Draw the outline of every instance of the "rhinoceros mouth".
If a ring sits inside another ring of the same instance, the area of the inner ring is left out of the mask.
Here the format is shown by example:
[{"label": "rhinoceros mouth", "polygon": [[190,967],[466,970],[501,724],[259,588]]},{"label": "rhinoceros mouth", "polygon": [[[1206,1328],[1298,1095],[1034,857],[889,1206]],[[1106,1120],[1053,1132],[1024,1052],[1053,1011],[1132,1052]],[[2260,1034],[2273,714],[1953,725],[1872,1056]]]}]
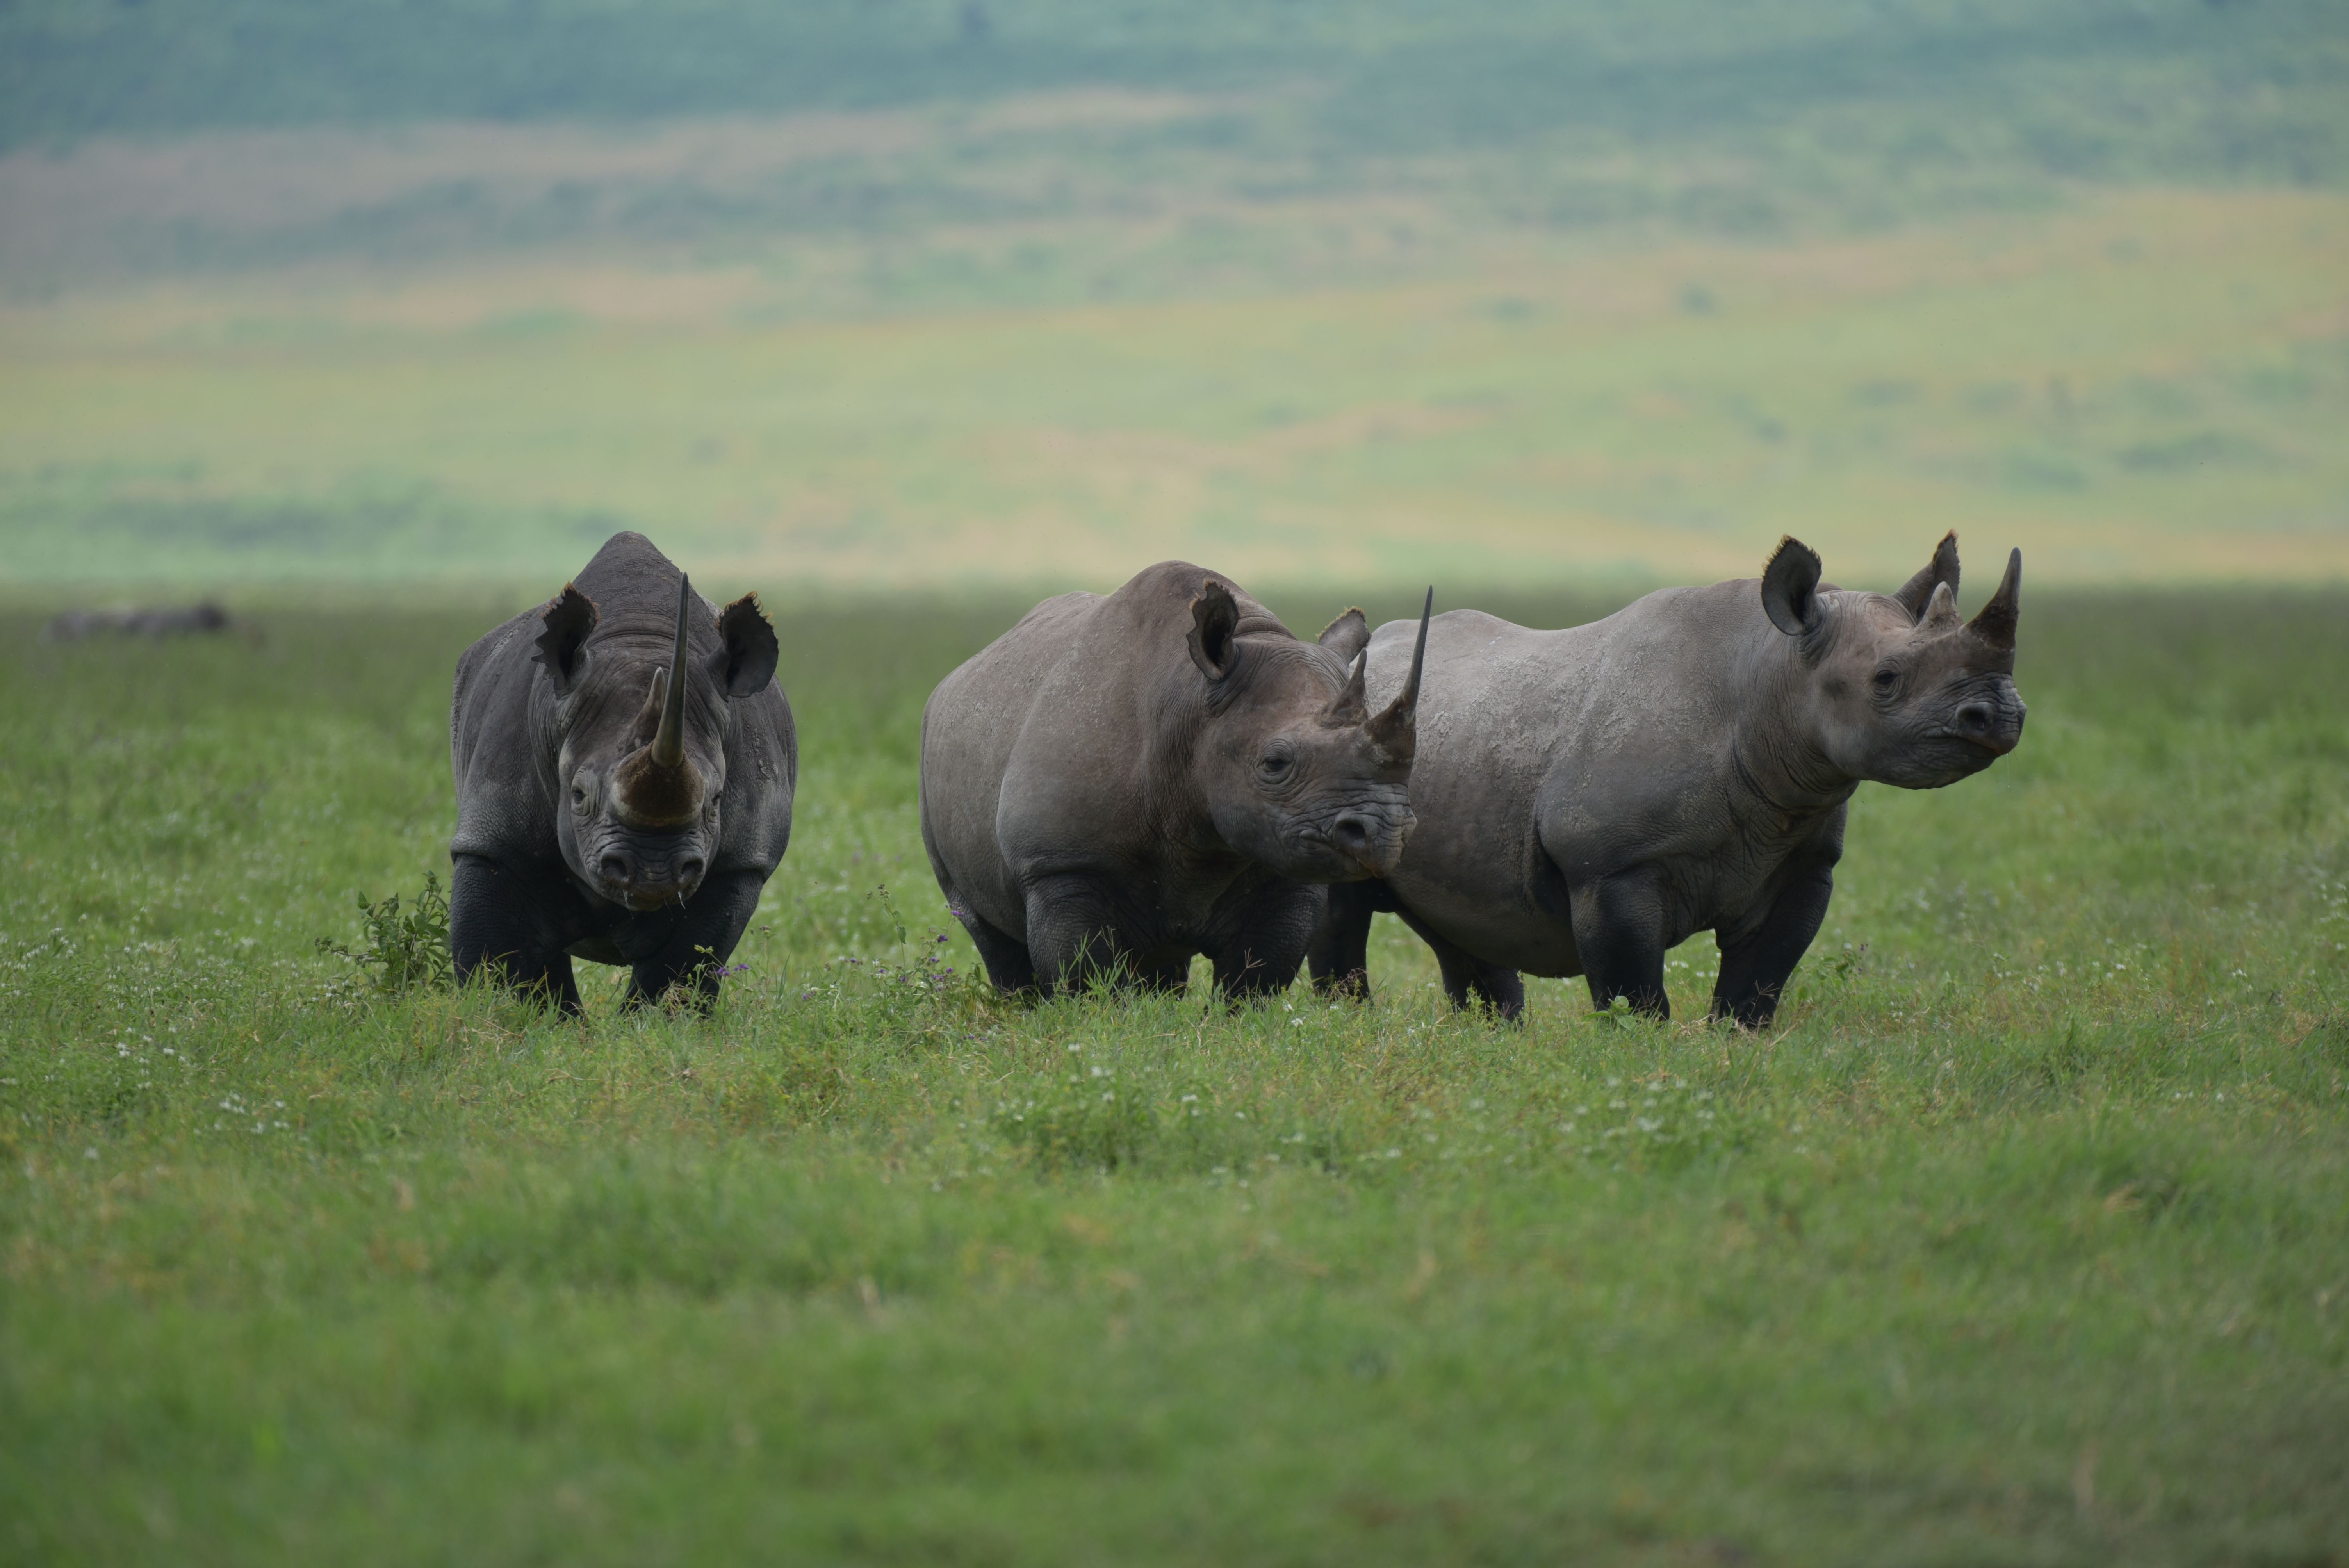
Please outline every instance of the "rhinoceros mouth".
[{"label": "rhinoceros mouth", "polygon": [[672,887],[657,890],[620,887],[606,887],[605,896],[612,902],[619,903],[636,913],[649,913],[674,903],[682,903],[690,890],[681,887]]},{"label": "rhinoceros mouth", "polygon": [[1902,789],[1936,789],[1961,781],[1989,769],[2003,753],[1972,738],[1951,732],[1942,732],[1922,737],[1911,755],[1909,766],[1878,775],[1879,780]]},{"label": "rhinoceros mouth", "polygon": [[1939,749],[1947,753],[1954,765],[1975,772],[2013,751],[2019,744],[2020,735],[2005,738],[1970,734],[1955,730],[1942,730],[1929,738]]}]

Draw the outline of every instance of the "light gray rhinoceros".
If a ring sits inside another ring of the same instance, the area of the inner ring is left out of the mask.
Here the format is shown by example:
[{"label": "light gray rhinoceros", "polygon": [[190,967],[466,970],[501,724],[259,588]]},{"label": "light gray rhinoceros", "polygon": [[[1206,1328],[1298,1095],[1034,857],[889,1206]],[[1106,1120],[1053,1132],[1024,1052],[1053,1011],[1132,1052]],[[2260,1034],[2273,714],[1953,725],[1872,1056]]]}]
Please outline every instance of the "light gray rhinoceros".
[{"label": "light gray rhinoceros", "polygon": [[[1309,957],[1317,986],[1368,993],[1362,967],[1372,912],[1392,910],[1433,947],[1454,1005],[1478,1000],[1514,1018],[1524,1006],[1520,974],[1585,975],[1597,1006],[1621,995],[1645,1014],[1666,1016],[1665,953],[1696,932],[1713,930],[1723,957],[1712,1013],[1763,1026],[1826,913],[1850,797],[1859,780],[1935,789],[1980,771],[2018,744],[2026,712],[2012,681],[2022,562],[2014,551],[1999,590],[1969,624],[1954,609],[1959,554],[1951,533],[1924,569],[1890,597],[1822,585],[1820,558],[1792,538],[1783,541],[1762,578],[1654,593],[1602,622],[1561,631],[1533,631],[1472,610],[1448,612],[1429,632],[1413,803],[1420,821],[1408,858],[1381,881],[1334,890]],[[1380,627],[1369,649],[1371,695],[1400,682],[1409,624]]]},{"label": "light gray rhinoceros", "polygon": [[451,845],[450,945],[460,980],[491,964],[508,984],[579,1010],[572,957],[631,967],[630,1001],[644,1002],[684,979],[707,998],[788,844],[798,754],[792,712],[773,676],[779,652],[774,630],[750,594],[719,611],[643,535],[616,534],[556,599],[488,633],[460,659],[453,693],[450,743],[460,820]]},{"label": "light gray rhinoceros", "polygon": [[1154,988],[1181,989],[1195,954],[1210,957],[1219,992],[1237,995],[1286,987],[1294,978],[1324,906],[1321,884],[1392,872],[1413,823],[1405,791],[1414,747],[1415,674],[1401,676],[1392,701],[1375,715],[1366,707],[1360,654],[1370,634],[1361,611],[1350,611],[1308,644],[1220,575],[1179,561],[1150,567],[1107,598],[1080,592],[1048,600],[938,685],[924,713],[920,825],[936,879],[1000,989],[1050,993],[1099,975]]}]

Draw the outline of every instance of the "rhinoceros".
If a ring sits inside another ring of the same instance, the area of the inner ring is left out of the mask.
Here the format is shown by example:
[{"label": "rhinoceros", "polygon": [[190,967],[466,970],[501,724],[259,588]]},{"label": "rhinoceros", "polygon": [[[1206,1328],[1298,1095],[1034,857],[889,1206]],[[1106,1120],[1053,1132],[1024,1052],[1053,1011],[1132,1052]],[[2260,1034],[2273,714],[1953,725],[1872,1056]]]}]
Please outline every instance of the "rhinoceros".
[{"label": "rhinoceros", "polygon": [[1417,676],[1406,676],[1386,707],[1372,714],[1363,696],[1366,617],[1351,609],[1307,643],[1222,574],[1171,561],[1146,569],[1110,596],[1076,593],[1048,600],[938,685],[924,712],[920,779],[921,831],[938,882],[999,989],[1050,995],[1099,977],[1154,989],[1182,989],[1194,954],[1210,958],[1218,992],[1237,997],[1288,985],[1323,911],[1323,884],[1392,872],[1414,821],[1405,794],[1414,748]]},{"label": "rhinoceros", "polygon": [[[1710,929],[1722,954],[1711,1014],[1754,1028],[1766,1024],[1827,910],[1850,798],[1859,780],[1935,789],[1981,771],[2019,743],[2026,711],[2013,681],[2022,556],[2013,552],[2001,586],[1970,623],[1954,607],[1960,563],[1954,532],[1896,594],[1843,592],[1822,583],[1819,556],[1787,537],[1760,578],[1655,593],[1599,623],[1559,631],[1531,630],[1470,609],[1438,616],[1428,636],[1413,804],[1421,820],[1408,859],[1380,881],[1333,890],[1309,959],[1317,987],[1369,995],[1363,967],[1372,913],[1393,911],[1434,950],[1447,995],[1516,1017],[1524,1006],[1523,974],[1586,977],[1595,1004],[1669,1016],[1662,970],[1669,948]],[[1396,687],[1409,626],[1381,626],[1369,647],[1370,693]]]},{"label": "rhinoceros", "polygon": [[553,602],[492,629],[460,657],[454,680],[450,749],[459,810],[450,905],[451,951],[460,981],[488,964],[509,984],[576,1013],[580,1005],[571,958],[630,966],[629,1002],[654,999],[682,980],[705,1002],[788,845],[798,758],[792,714],[773,676],[780,651],[773,627],[750,593],[719,610],[643,535],[616,533]]}]

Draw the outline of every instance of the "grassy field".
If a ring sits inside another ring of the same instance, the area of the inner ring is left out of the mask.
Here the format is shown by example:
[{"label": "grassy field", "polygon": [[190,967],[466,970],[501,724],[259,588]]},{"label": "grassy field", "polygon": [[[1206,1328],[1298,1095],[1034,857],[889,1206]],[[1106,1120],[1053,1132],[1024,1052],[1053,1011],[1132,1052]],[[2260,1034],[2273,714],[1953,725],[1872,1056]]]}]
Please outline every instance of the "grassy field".
[{"label": "grassy field", "polygon": [[[2349,1567],[2349,22],[2335,0],[1769,0],[1754,5],[870,0],[16,0],[0,6],[0,1561],[83,1563],[2129,1563]],[[1045,591],[1108,586],[1174,553],[1236,574],[1300,626],[1437,601],[1569,624],[1651,583],[1748,574],[1792,531],[1848,586],[1899,583],[1948,526],[1962,532],[1978,602],[2009,544],[2026,552],[2023,748],[1985,776],[1927,796],[1862,789],[1833,913],[1774,1030],[1752,1038],[1696,1025],[1715,962],[1702,939],[1672,955],[1673,1026],[1592,1014],[1579,983],[1535,981],[1522,1029],[1445,1013],[1426,952],[1382,916],[1371,949],[1376,1006],[993,998],[927,875],[914,821],[916,721],[931,684]],[[626,526],[776,608],[805,751],[796,836],[712,1017],[621,1013],[605,971],[569,1026],[492,995],[388,994],[317,942],[360,943],[358,898],[414,900],[447,860],[447,686],[456,653]],[[37,642],[59,607],[219,591],[252,634],[169,646]]]},{"label": "grassy field", "polygon": [[[1425,955],[1383,916],[1371,950],[1377,1006],[1084,999],[1027,1010],[984,995],[922,866],[913,816],[915,717],[931,682],[1018,608],[962,599],[809,604],[784,617],[782,672],[808,740],[797,836],[714,1018],[619,1015],[594,966],[588,1019],[565,1026],[491,996],[378,998],[312,939],[357,940],[353,892],[413,893],[445,857],[447,671],[497,609],[391,614],[365,599],[262,607],[259,642],[43,647],[22,615],[0,629],[0,1550],[24,1563],[595,1562],[2327,1563],[2349,1560],[2349,596],[2246,591],[2032,597],[2018,678],[2033,711],[2023,748],[1987,775],[1932,795],[1863,789],[1829,925],[1766,1037],[1595,1018],[1577,983],[1536,982],[1526,1028],[1445,1015]],[[1694,1011],[1713,961],[1702,940],[1673,955],[1675,1006]],[[1556,623],[1605,606],[1530,597],[1502,607]],[[1340,603],[1287,593],[1275,607],[1315,625]]]}]

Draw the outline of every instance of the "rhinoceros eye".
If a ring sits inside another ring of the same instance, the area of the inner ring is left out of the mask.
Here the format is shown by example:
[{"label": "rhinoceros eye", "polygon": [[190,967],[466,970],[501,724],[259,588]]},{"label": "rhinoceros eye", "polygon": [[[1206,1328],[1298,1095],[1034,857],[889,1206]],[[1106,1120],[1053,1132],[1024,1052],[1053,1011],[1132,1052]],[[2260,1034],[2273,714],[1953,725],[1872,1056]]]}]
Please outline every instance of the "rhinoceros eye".
[{"label": "rhinoceros eye", "polygon": [[1262,759],[1260,766],[1265,776],[1271,779],[1277,779],[1284,776],[1291,765],[1292,758],[1287,751],[1277,750],[1267,753]]},{"label": "rhinoceros eye", "polygon": [[1877,670],[1872,679],[1874,693],[1880,697],[1890,696],[1898,686],[1899,678],[1899,672],[1894,668],[1889,666]]},{"label": "rhinoceros eye", "polygon": [[583,811],[588,807],[588,792],[581,784],[574,784],[570,790],[571,804],[574,810]]}]

